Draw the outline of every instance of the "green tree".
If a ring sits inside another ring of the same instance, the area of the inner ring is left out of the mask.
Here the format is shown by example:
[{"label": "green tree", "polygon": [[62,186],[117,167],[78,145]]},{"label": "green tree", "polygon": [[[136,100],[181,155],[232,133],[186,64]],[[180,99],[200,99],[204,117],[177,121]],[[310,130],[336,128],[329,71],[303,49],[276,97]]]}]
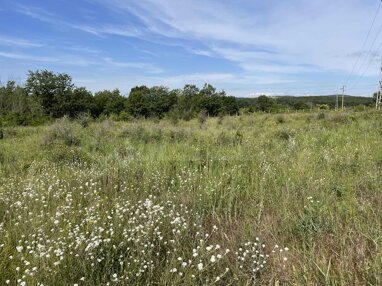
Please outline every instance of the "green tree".
[{"label": "green tree", "polygon": [[298,100],[298,101],[291,103],[291,107],[296,110],[300,110],[309,109],[308,103],[307,105],[303,100]]},{"label": "green tree", "polygon": [[177,112],[179,113],[179,117],[186,120],[189,120],[194,116],[200,111],[200,107],[198,107],[198,101],[199,93],[200,91],[198,87],[194,85],[186,84],[182,90],[179,90],[178,95],[178,102],[176,108]]},{"label": "green tree", "polygon": [[176,91],[170,91],[169,88],[162,86],[155,86],[151,88],[150,87],[149,96],[149,114],[152,116],[156,116],[160,118],[161,118],[174,107],[177,102],[177,95]]},{"label": "green tree", "polygon": [[75,88],[72,90],[62,93],[57,96],[57,108],[59,109],[54,112],[60,117],[67,115],[72,118],[78,117],[77,116],[82,113],[91,113],[92,110],[94,110],[94,99],[91,92],[87,91],[83,86],[79,88]]},{"label": "green tree", "polygon": [[135,117],[144,117],[146,118],[150,116],[151,109],[150,104],[151,106],[150,99],[150,89],[147,87],[143,85],[144,86],[139,86],[132,88],[128,97],[126,106],[129,113]]},{"label": "green tree", "polygon": [[255,106],[256,110],[266,112],[270,112],[275,108],[276,104],[276,102],[271,98],[264,95],[262,95],[257,98]]},{"label": "green tree", "polygon": [[201,109],[206,111],[208,116],[216,116],[223,111],[223,103],[222,98],[216,96],[213,96],[209,97],[203,97],[203,98],[200,105]]},{"label": "green tree", "polygon": [[58,117],[62,116],[61,107],[60,105],[62,104],[64,99],[72,92],[74,86],[72,80],[70,76],[64,73],[60,74],[61,73],[56,74],[50,71],[44,70],[40,71],[38,70],[34,72],[29,70],[28,76],[25,87],[28,95],[34,97],[41,105],[43,109],[46,114],[54,117]]},{"label": "green tree", "polygon": [[195,85],[186,84],[183,89],[182,92],[182,96],[187,97],[185,98],[190,99],[198,95],[200,91],[199,92],[199,88]]},{"label": "green tree", "polygon": [[205,83],[203,87],[200,91],[199,94],[202,96],[207,97],[211,97],[219,95],[216,92],[216,88],[211,85],[212,84]]},{"label": "green tree", "polygon": [[8,81],[6,86],[0,88],[0,114],[13,113],[21,113],[27,111],[28,107],[28,100],[27,95],[24,88],[14,82],[16,81]]},{"label": "green tree", "polygon": [[235,97],[231,96],[226,96],[222,98],[223,103],[222,106],[223,106],[222,111],[223,114],[233,115],[239,113],[239,106],[237,101]]},{"label": "green tree", "polygon": [[116,90],[110,91],[106,90],[95,93],[94,98],[94,102],[93,115],[97,117],[104,115],[109,116],[113,114],[118,116],[125,108],[126,102],[126,98],[121,95],[119,89],[114,89]]},{"label": "green tree", "polygon": [[0,87],[0,116],[4,122],[5,122],[9,125],[33,125],[37,123],[41,123],[45,120],[43,117],[43,111],[41,105],[33,98],[28,95],[25,90],[22,86],[18,85],[13,81],[8,81],[6,86]]}]

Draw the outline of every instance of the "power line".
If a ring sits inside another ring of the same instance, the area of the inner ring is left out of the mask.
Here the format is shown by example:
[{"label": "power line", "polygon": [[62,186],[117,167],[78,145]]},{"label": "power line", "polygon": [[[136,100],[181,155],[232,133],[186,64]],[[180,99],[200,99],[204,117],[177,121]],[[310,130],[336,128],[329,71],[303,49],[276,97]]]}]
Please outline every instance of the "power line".
[{"label": "power line", "polygon": [[380,10],[382,4],[382,0],[380,2],[375,15],[364,42],[362,46],[361,51],[356,61],[353,66],[352,70],[348,77],[346,81],[346,83],[347,85],[354,72],[357,65],[363,54],[364,53],[362,53],[368,40],[375,22]]},{"label": "power line", "polygon": [[[367,66],[366,71],[369,67],[370,63],[370,61],[372,61],[373,53],[373,48],[382,30],[382,24],[379,28],[377,33],[367,53],[367,55],[362,63],[359,67],[357,71],[357,74],[361,71],[364,66],[366,62],[368,57],[370,58],[371,56],[371,60],[369,61],[369,65]],[[377,50],[378,52],[381,46],[381,45],[380,45]]]},{"label": "power line", "polygon": [[[371,56],[368,63],[366,67],[363,71],[362,74],[357,77],[355,81],[351,87],[351,89],[353,89],[357,86],[360,81],[365,75],[366,73],[369,69],[374,60],[374,56],[372,55],[371,50],[375,43],[375,41],[374,41],[372,46],[371,47],[370,52],[370,56]],[[382,46],[382,41],[381,43],[377,49],[377,54],[379,54],[381,50]],[[381,31],[382,29],[382,25],[380,30]],[[359,69],[359,73],[361,70],[362,69]],[[363,63],[362,68],[364,65]],[[378,33],[377,37],[379,35]],[[377,38],[374,39],[376,40]]]}]

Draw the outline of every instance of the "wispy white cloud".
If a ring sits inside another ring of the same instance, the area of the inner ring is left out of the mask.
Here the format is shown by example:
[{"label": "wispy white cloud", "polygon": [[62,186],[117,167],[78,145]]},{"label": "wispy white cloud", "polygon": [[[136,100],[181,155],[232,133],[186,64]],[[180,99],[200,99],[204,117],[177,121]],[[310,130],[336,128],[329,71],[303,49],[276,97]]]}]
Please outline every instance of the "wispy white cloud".
[{"label": "wispy white cloud", "polygon": [[10,37],[11,36],[0,35],[0,45],[5,46],[15,46],[19,47],[28,48],[43,47],[44,45],[40,43],[33,41],[28,40],[20,38]]},{"label": "wispy white cloud", "polygon": [[314,72],[319,70],[318,66],[308,65],[304,65],[292,62],[286,55],[281,53],[268,51],[239,49],[219,47],[215,46],[211,48],[211,54],[213,53],[217,57],[221,57],[237,64],[246,72],[259,73],[267,72],[265,73],[284,74],[297,74],[307,72]]},{"label": "wispy white cloud", "polygon": [[106,57],[104,58],[88,58],[81,56],[69,54],[61,54],[58,56],[40,56],[31,54],[21,53],[23,54],[17,53],[0,51],[0,58],[5,58],[15,60],[20,60],[41,63],[52,64],[64,66],[70,66],[97,67],[104,68],[113,67],[124,68],[130,70],[139,70],[143,71],[147,73],[156,74],[162,73],[163,70],[150,63],[138,62],[125,62],[117,61],[111,58]]},{"label": "wispy white cloud", "polygon": [[127,26],[105,25],[103,26],[94,28],[98,33],[103,34],[107,34],[120,36],[133,37],[139,37],[143,36],[143,32],[138,29],[137,28],[132,26]]},{"label": "wispy white cloud", "polygon": [[39,7],[28,6],[20,4],[16,4],[15,7],[16,11],[23,14],[36,19],[47,22],[52,23],[59,23],[60,21],[56,15],[46,10]]},{"label": "wispy white cloud", "polygon": [[42,21],[58,26],[79,30],[88,33],[99,36],[104,35],[114,35],[131,37],[135,37],[142,36],[142,32],[135,27],[127,25],[121,25],[101,24],[93,25],[95,24],[74,23],[46,10],[39,7],[28,6],[24,5],[17,5],[17,10],[18,12],[38,20]]},{"label": "wispy white cloud", "polygon": [[159,68],[154,65],[149,63],[135,62],[127,62],[117,61],[110,58],[103,58],[103,61],[107,64],[118,67],[125,68],[139,69],[144,70],[149,73],[162,73],[163,71],[163,69]]},{"label": "wispy white cloud", "polygon": [[[254,65],[273,56],[274,65],[282,66],[291,65],[286,71],[299,72],[307,71],[305,66],[309,66],[309,70],[324,71],[336,71],[349,72],[353,63],[347,55],[356,52],[370,22],[366,21],[374,11],[377,5],[367,4],[362,0],[338,1],[325,0],[311,1],[298,0],[292,1],[270,1],[262,4],[257,1],[243,1],[239,3],[227,1],[207,1],[197,0],[191,1],[151,0],[133,1],[112,0],[102,3],[106,6],[126,11],[133,14],[141,20],[151,32],[165,37],[198,40],[211,47],[211,50],[194,50],[195,54],[213,56],[215,45],[235,44],[229,53],[217,53],[222,57],[236,62],[246,70],[252,70]],[[279,51],[271,56],[261,51],[257,55],[251,54],[254,50],[262,50]],[[233,50],[241,54],[235,56]],[[274,72],[275,68],[270,68],[269,72]],[[250,61],[245,64],[244,59]]]},{"label": "wispy white cloud", "polygon": [[[9,38],[0,45],[14,48],[11,53],[7,51],[0,54],[4,58],[45,62],[60,65],[94,67],[116,74],[131,70],[138,71],[126,81],[147,84],[167,84],[174,87],[190,82],[199,84],[207,81],[231,90],[235,94],[249,93],[259,89],[272,95],[272,91],[262,87],[266,85],[290,94],[292,89],[312,94],[316,90],[328,90],[323,83],[339,85],[352,69],[355,59],[361,56],[371,58],[359,69],[355,69],[356,76],[363,75],[374,80],[378,70],[379,56],[382,51],[381,37],[377,38],[376,45],[368,52],[369,42],[364,52],[360,48],[378,3],[371,0],[316,0],[264,1],[242,0],[238,1],[222,0],[143,0],[137,1],[115,0],[86,0],[85,10],[92,5],[96,5],[84,14],[77,12],[80,17],[58,12],[53,4],[40,7],[14,4],[13,8],[24,15],[49,24],[64,32],[72,29],[86,33],[87,42],[62,45],[55,54],[52,50],[43,57],[25,54],[19,51],[21,48],[34,47],[35,42],[26,40]],[[98,77],[94,85],[108,85],[110,81],[116,84],[122,84],[122,77],[108,78],[109,74],[102,73],[104,80]],[[376,30],[382,25],[382,18],[377,17]],[[92,48],[94,43],[100,43],[104,40],[98,49]],[[127,47],[116,51],[115,44]],[[377,34],[373,29],[370,39],[376,38]],[[108,9],[103,17],[102,9]],[[114,41],[109,45],[108,40]]]},{"label": "wispy white cloud", "polygon": [[39,63],[50,64],[65,66],[83,66],[85,67],[98,64],[93,60],[87,59],[83,57],[74,55],[66,54],[62,54],[58,56],[41,56],[32,54],[8,52],[0,51],[0,57],[15,60],[23,61],[27,61],[35,63]]},{"label": "wispy white cloud", "polygon": [[105,53],[105,52],[99,49],[94,48],[82,45],[70,45],[70,44],[63,47],[65,49],[71,51],[84,53],[89,55],[93,55],[97,56]]},{"label": "wispy white cloud", "polygon": [[141,32],[134,27],[124,26],[102,25],[96,25],[92,26],[87,24],[75,24],[61,20],[59,21],[52,21],[53,24],[64,26],[78,30],[95,35],[99,36],[108,35],[112,35],[128,37],[138,37],[142,36],[142,32]]},{"label": "wispy white cloud", "polygon": [[267,76],[263,76],[245,75],[230,73],[195,73],[193,74],[187,74],[174,76],[164,77],[159,78],[159,80],[162,80],[172,85],[177,86],[181,86],[188,83],[193,83],[197,84],[204,83],[210,83],[217,84],[221,85],[226,83],[244,85],[249,83],[257,85],[269,85],[291,83],[291,80],[286,80],[276,76],[272,77]]},{"label": "wispy white cloud", "polygon": [[206,49],[200,49],[186,48],[187,51],[193,54],[202,56],[211,57],[217,57],[216,53],[213,52],[213,51]]},{"label": "wispy white cloud", "polygon": [[39,56],[22,54],[5,52],[0,52],[0,57],[11,59],[20,60],[27,60],[35,62],[51,62],[49,63],[59,62],[59,60],[54,58],[46,57],[41,57]]}]

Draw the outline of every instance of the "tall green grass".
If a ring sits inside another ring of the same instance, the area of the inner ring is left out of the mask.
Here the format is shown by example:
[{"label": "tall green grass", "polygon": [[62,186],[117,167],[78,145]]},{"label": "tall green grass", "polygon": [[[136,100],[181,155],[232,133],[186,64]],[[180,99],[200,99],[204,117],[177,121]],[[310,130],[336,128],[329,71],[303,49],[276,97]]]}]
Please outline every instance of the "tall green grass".
[{"label": "tall green grass", "polygon": [[140,120],[125,123],[109,121],[81,123],[62,119],[49,126],[34,127],[4,128],[0,148],[0,284],[54,285],[204,285],[288,284],[293,285],[382,285],[382,114],[371,111],[363,112],[331,113],[259,114],[233,117],[197,119],[185,122]]}]

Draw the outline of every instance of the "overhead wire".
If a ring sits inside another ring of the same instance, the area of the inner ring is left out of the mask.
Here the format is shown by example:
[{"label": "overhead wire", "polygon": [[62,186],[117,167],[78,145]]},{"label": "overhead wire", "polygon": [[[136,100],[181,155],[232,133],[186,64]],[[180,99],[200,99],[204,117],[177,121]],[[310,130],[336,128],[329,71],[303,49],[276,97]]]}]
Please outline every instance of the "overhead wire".
[{"label": "overhead wire", "polygon": [[[356,79],[356,80],[351,87],[351,89],[352,89],[356,88],[361,79],[365,76],[366,73],[369,69],[371,65],[375,60],[375,55],[371,54],[371,56],[368,63],[366,67],[363,71]],[[380,54],[382,50],[382,41],[381,43],[377,49],[376,48],[377,53],[375,54]],[[382,29],[382,26],[381,27]]]},{"label": "overhead wire", "polygon": [[[353,83],[352,87],[356,86],[360,80],[364,77],[365,73],[367,72],[375,57],[375,53],[373,51],[374,46],[378,38],[381,33],[382,29],[382,25],[381,25],[369,49],[367,53],[367,56],[357,71],[357,75],[358,74],[362,71],[362,74],[357,76],[354,83]],[[382,47],[382,42],[375,51],[379,54]],[[364,67],[366,63],[368,64],[367,65],[365,69],[362,68]],[[369,59],[368,63],[367,61]]]},{"label": "overhead wire", "polygon": [[[346,80],[346,86],[349,86],[349,81],[352,77],[361,58],[365,55],[363,51],[368,41],[380,11],[382,4],[382,0],[379,4],[376,12],[366,37],[364,41],[360,52],[352,68],[351,72],[348,76]],[[364,66],[369,56],[372,55],[372,50],[377,39],[382,30],[382,26],[381,26],[372,44],[369,49],[369,50],[366,54],[366,56],[359,66],[357,71],[356,74],[358,74]],[[357,77],[356,82],[357,83],[353,83],[352,87],[355,86],[364,75],[370,66],[370,61],[368,65],[361,77]]]}]

